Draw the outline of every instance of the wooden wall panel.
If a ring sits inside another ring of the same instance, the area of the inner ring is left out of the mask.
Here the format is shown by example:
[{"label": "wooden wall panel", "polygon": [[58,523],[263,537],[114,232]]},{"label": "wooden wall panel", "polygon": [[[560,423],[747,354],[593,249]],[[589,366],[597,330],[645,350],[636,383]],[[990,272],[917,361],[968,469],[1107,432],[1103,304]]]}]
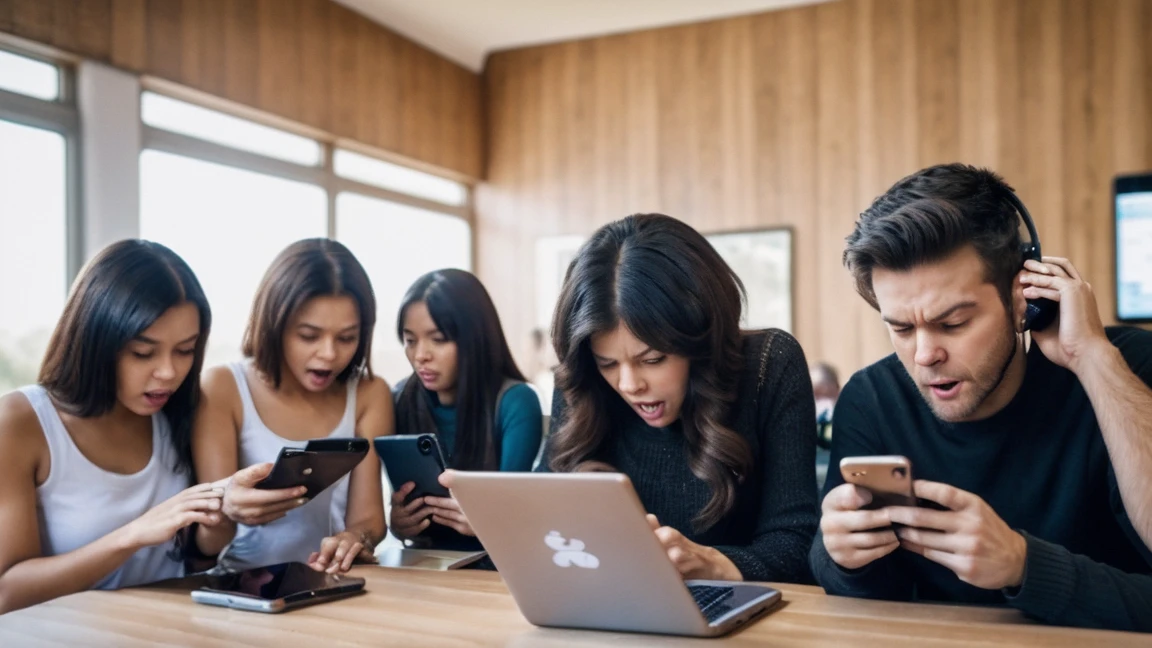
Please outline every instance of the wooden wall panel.
[{"label": "wooden wall panel", "polygon": [[810,360],[826,359],[848,373],[891,352],[890,342],[876,314],[857,296],[840,260],[844,240],[860,211],[896,180],[929,164],[958,160],[991,167],[1007,176],[1034,213],[1047,253],[1069,256],[1093,283],[1106,321],[1113,315],[1111,179],[1115,173],[1152,169],[1152,4],[1144,0],[842,0],[784,11],[495,53],[485,71],[489,178],[477,194],[478,271],[495,298],[514,349],[526,360],[536,306],[525,278],[533,275],[535,238],[548,235],[587,234],[603,223],[637,211],[664,211],[708,232],[787,224],[795,231],[795,331]]},{"label": "wooden wall panel", "polygon": [[0,0],[0,30],[135,72],[159,77],[421,162],[476,180],[483,176],[483,111],[479,76],[329,0]]}]

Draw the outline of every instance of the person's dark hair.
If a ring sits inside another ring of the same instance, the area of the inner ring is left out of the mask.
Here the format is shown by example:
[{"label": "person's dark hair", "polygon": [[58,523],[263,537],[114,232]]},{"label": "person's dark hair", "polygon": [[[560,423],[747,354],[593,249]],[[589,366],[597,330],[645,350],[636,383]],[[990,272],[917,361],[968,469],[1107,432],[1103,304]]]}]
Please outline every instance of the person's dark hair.
[{"label": "person's dark hair", "polygon": [[[423,302],[440,332],[457,346],[456,433],[451,463],[453,467],[465,470],[494,470],[499,468],[500,451],[493,438],[496,415],[496,399],[505,379],[525,381],[510,352],[498,314],[489,294],[477,277],[466,271],[455,269],[442,269],[422,275],[406,292],[398,312],[396,328],[398,337],[403,343],[405,315],[411,305]],[[398,429],[408,434],[420,432],[437,433],[431,412],[431,398],[418,377],[412,376],[407,381],[397,401],[396,418]]]},{"label": "person's dark hair", "polygon": [[1023,263],[1018,214],[1004,196],[1014,190],[992,171],[957,163],[928,167],[897,182],[860,215],[853,232],[848,237],[842,261],[854,277],[857,291],[870,305],[879,310],[872,284],[872,275],[875,268],[901,271],[942,259],[966,245],[972,245],[984,263],[986,281],[995,285],[1005,306],[1011,308],[1013,282]]},{"label": "person's dark hair", "polygon": [[325,237],[301,240],[291,244],[276,257],[265,274],[257,291],[242,343],[242,352],[245,357],[252,358],[256,369],[270,380],[277,390],[282,383],[283,335],[292,315],[310,299],[325,296],[349,296],[355,301],[359,311],[360,327],[358,346],[348,366],[336,377],[341,384],[354,376],[372,377],[370,361],[373,332],[376,321],[376,301],[369,277],[358,260],[343,244]]},{"label": "person's dark hair", "polygon": [[552,324],[553,343],[560,362],[555,379],[569,411],[552,438],[550,467],[557,472],[584,470],[589,462],[602,462],[601,451],[615,423],[612,413],[620,409],[620,398],[600,374],[592,356],[591,337],[612,331],[623,323],[633,335],[657,351],[683,356],[690,361],[689,381],[680,416],[691,472],[710,486],[713,496],[693,521],[702,530],[717,523],[735,504],[737,483],[751,471],[750,447],[742,437],[726,426],[735,397],[743,363],[739,319],[744,301],[744,288],[739,278],[701,234],[679,220],[660,214],[636,214],[602,227],[583,245],[567,271]]},{"label": "person's dark hair", "polygon": [[111,411],[117,400],[117,369],[119,355],[130,341],[142,333],[170,309],[187,302],[195,305],[199,313],[199,336],[195,344],[192,366],[187,376],[161,410],[169,422],[177,459],[174,469],[183,472],[191,469],[191,428],[200,393],[200,374],[211,323],[210,307],[198,280],[187,264],[169,248],[154,242],[133,239],[119,241],[105,248],[86,264],[73,285],[62,314],[51,337],[37,380],[62,410],[79,417],[96,417]]}]

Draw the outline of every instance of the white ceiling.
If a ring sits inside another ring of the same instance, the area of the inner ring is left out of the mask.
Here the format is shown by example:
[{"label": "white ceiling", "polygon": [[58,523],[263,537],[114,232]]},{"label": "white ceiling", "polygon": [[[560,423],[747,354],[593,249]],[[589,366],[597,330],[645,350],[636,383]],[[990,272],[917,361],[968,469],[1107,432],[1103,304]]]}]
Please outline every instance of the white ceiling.
[{"label": "white ceiling", "polygon": [[820,2],[825,0],[334,0],[474,71],[481,71],[486,54],[496,51],[544,43],[561,41],[713,19]]}]

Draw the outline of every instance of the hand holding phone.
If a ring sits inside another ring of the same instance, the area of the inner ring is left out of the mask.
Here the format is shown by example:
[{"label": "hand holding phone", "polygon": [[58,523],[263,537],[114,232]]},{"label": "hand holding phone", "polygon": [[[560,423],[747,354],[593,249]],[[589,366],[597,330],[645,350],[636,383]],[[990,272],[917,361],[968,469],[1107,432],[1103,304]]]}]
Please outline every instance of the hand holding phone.
[{"label": "hand holding phone", "polygon": [[303,486],[306,490],[303,496],[310,500],[325,490],[354,469],[368,452],[368,440],[360,438],[327,438],[308,441],[304,449],[283,447],[271,472],[266,478],[256,484],[255,488],[272,490]]},{"label": "hand holding phone", "polygon": [[250,526],[256,526],[269,523],[285,516],[287,512],[306,503],[305,494],[307,490],[304,486],[300,486],[269,490],[256,486],[267,478],[274,468],[272,463],[265,462],[249,466],[238,471],[225,481],[222,510],[231,521]]},{"label": "hand holding phone", "polygon": [[411,482],[415,485],[406,496],[405,502],[427,495],[439,497],[450,497],[449,490],[439,483],[439,476],[447,467],[438,439],[435,434],[421,434],[417,435],[398,435],[378,437],[374,441],[374,445],[387,473],[394,492],[398,492],[407,484]]},{"label": "hand holding phone", "polygon": [[912,479],[910,462],[904,457],[882,456],[878,457],[852,457],[841,460],[841,472],[846,482],[829,491],[822,504],[821,529],[824,546],[835,563],[846,569],[858,569],[896,550],[900,545],[884,506],[889,502],[915,503],[911,487]]},{"label": "hand holding phone", "polygon": [[374,444],[387,473],[393,489],[391,515],[388,525],[395,536],[402,539],[416,537],[430,526],[435,509],[424,502],[424,496],[451,497],[448,490],[439,483],[440,474],[445,470],[446,464],[436,436],[431,434],[415,435],[398,435],[375,438]]}]

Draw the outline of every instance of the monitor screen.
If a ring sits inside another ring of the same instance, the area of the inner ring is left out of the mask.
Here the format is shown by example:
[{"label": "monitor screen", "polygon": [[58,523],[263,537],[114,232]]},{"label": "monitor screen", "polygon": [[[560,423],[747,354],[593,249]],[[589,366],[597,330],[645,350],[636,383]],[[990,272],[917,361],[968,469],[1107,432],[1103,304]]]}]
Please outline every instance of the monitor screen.
[{"label": "monitor screen", "polygon": [[1121,321],[1152,321],[1152,174],[1118,177],[1115,182],[1116,286],[1117,317]]}]

